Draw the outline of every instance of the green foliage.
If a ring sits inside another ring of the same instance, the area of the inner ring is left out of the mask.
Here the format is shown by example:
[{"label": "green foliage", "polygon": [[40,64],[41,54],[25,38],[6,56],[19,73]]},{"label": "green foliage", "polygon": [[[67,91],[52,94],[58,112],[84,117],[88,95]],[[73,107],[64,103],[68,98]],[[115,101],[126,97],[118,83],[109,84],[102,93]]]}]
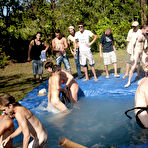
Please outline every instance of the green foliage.
[{"label": "green foliage", "polygon": [[[104,32],[107,28],[111,28],[114,36],[115,42],[117,49],[124,49],[126,44],[126,37],[129,29],[133,20],[137,20],[141,23],[140,7],[139,2],[132,0],[84,0],[60,0],[56,1],[52,0],[51,1],[45,0],[44,1],[38,0],[25,1],[11,0],[0,0],[0,12],[1,16],[0,21],[0,29],[2,30],[0,33],[1,38],[0,43],[1,46],[5,52],[11,59],[15,59],[19,61],[24,61],[27,57],[28,44],[33,38],[38,31],[43,32],[43,40],[51,43],[51,39],[54,37],[54,33],[55,29],[60,29],[63,35],[67,37],[69,33],[68,30],[68,26],[73,25],[78,31],[77,24],[80,22],[84,22],[86,26],[85,28],[90,30],[95,33],[100,37]],[[97,51],[99,39],[92,47],[93,51]],[[4,8],[7,8],[6,14],[2,13]]]}]

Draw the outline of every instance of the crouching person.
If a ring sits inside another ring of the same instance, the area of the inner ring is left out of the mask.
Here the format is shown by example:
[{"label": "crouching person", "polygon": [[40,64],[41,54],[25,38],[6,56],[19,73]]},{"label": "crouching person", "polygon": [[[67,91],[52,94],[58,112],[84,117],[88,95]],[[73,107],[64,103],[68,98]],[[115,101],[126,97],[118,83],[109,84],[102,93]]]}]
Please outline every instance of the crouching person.
[{"label": "crouching person", "polygon": [[[16,118],[17,122],[18,122],[19,126],[16,130],[15,132],[14,132],[3,141],[2,144],[4,147],[8,142],[8,141],[19,135],[22,131],[23,135],[23,148],[39,148],[37,147],[43,148],[46,146],[47,138],[47,134],[41,123],[37,117],[28,109],[16,102],[14,97],[11,96],[7,94],[0,96],[0,110],[1,110],[11,118]],[[32,136],[33,140],[29,145],[29,141]]]}]

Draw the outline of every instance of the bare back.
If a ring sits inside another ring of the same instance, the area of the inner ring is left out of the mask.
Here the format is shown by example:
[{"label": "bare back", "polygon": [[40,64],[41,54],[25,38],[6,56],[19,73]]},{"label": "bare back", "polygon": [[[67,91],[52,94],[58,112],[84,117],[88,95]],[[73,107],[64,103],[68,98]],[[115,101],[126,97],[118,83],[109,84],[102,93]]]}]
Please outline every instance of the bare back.
[{"label": "bare back", "polygon": [[17,114],[16,112],[15,117],[19,124],[19,126],[21,126],[23,134],[24,134],[24,133],[27,129],[28,127],[29,133],[30,131],[32,137],[34,138],[38,138],[38,140],[41,134],[45,134],[46,133],[41,123],[37,117],[29,110],[26,108],[22,106],[17,106],[16,108],[17,110]]}]

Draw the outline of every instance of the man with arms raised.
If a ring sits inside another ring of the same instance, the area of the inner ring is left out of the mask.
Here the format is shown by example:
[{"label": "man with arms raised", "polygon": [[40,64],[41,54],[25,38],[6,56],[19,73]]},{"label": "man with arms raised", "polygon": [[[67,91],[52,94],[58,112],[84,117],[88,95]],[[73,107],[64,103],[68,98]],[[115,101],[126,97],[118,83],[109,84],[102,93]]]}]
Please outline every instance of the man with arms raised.
[{"label": "man with arms raised", "polygon": [[[22,133],[23,133],[23,148],[35,148],[39,147],[43,148],[46,146],[47,138],[47,134],[41,123],[37,117],[29,110],[15,101],[15,98],[7,94],[0,96],[0,110],[1,110],[5,113],[10,117],[12,118],[16,118],[17,122],[18,122],[19,126],[14,133],[13,133],[3,141],[3,146],[5,146],[6,145],[8,141]],[[33,140],[29,145],[29,141],[32,136]]]}]

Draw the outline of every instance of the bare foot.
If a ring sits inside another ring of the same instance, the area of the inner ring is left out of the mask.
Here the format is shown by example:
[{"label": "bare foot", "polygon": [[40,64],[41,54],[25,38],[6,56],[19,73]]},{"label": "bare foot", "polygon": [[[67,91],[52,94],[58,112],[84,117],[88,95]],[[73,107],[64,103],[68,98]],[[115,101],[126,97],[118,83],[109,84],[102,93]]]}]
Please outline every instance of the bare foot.
[{"label": "bare foot", "polygon": [[124,86],[125,88],[130,86],[132,84],[129,82]]},{"label": "bare foot", "polygon": [[97,82],[98,80],[96,77],[94,81]]},{"label": "bare foot", "polygon": [[124,79],[129,76],[126,74],[122,77]]},{"label": "bare foot", "polygon": [[90,79],[84,79],[81,81],[88,81]]}]

